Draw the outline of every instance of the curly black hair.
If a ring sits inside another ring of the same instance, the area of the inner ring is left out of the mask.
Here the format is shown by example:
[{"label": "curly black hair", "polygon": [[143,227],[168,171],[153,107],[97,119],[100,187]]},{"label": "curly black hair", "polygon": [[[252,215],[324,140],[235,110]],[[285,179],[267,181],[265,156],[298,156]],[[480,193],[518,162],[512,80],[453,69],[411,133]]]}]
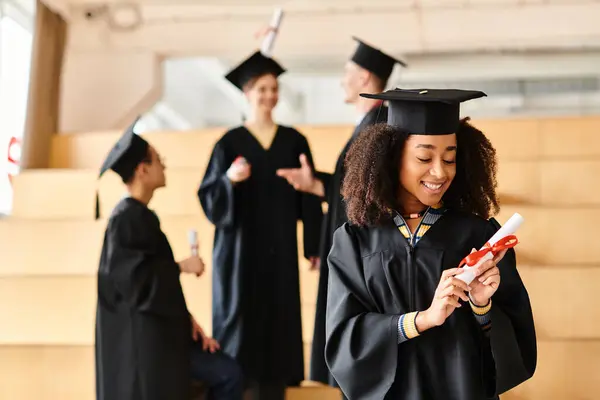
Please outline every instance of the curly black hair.
[{"label": "curly black hair", "polygon": [[[342,188],[342,194],[347,206],[347,214],[350,222],[355,225],[368,226],[378,225],[393,216],[394,210],[398,210],[397,197],[399,182],[399,166],[404,146],[409,134],[401,129],[385,124],[376,124],[365,129],[352,144],[345,159],[345,176]],[[497,182],[496,177],[497,168],[496,151],[484,134],[469,123],[469,117],[461,121],[456,133],[457,141],[456,176],[442,199],[445,207],[475,214],[487,219],[499,212],[499,203],[496,193]]]}]

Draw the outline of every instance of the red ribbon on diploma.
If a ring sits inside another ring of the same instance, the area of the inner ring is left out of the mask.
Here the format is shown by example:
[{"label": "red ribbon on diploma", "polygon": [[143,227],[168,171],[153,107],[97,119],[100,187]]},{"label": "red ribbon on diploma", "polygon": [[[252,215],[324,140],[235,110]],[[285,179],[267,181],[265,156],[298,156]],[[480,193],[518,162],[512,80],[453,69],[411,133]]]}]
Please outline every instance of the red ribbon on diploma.
[{"label": "red ribbon on diploma", "polygon": [[518,238],[514,235],[509,235],[496,242],[492,247],[489,242],[486,242],[483,249],[472,253],[465,257],[458,266],[459,268],[466,264],[467,266],[471,267],[477,264],[482,257],[491,252],[494,257],[503,250],[515,247],[518,243]]}]

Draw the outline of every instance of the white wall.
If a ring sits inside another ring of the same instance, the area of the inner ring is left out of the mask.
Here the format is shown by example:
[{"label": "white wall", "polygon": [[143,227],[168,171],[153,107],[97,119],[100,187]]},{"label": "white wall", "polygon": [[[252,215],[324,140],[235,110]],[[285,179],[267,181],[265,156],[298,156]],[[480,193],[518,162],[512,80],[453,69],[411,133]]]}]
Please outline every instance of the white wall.
[{"label": "white wall", "polygon": [[[463,115],[504,117],[543,115],[571,115],[600,114],[600,53],[569,53],[541,54],[527,53],[519,55],[496,55],[482,54],[454,55],[450,54],[413,60],[409,69],[396,68],[390,80],[389,87],[422,88],[458,88],[482,90],[488,94],[487,98],[465,103],[462,108]],[[160,104],[149,115],[157,114],[160,107],[163,117],[159,124],[154,124],[152,129],[174,129],[184,121],[192,128],[215,126],[232,126],[241,123],[246,104],[243,95],[223,78],[231,66],[209,58],[179,58],[164,61],[163,96]],[[342,65],[311,72],[310,67],[293,69],[281,76],[280,104],[276,110],[276,117],[281,124],[353,124],[357,117],[352,107],[343,103],[343,92],[340,84]],[[165,118],[165,107],[173,119]]]},{"label": "white wall", "polygon": [[8,174],[15,174],[19,171],[17,166],[8,163],[8,145],[11,137],[22,138],[24,130],[29,77],[29,70],[32,36],[29,30],[31,25],[32,15],[25,12],[14,2],[8,2],[0,0],[0,214],[9,214],[12,207],[12,188],[9,181]]}]

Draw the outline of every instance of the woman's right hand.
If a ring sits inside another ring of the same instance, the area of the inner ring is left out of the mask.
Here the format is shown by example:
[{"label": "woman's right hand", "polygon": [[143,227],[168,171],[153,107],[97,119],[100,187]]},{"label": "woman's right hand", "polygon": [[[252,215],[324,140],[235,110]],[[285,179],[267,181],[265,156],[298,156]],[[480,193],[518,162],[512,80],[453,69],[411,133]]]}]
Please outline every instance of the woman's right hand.
[{"label": "woman's right hand", "polygon": [[415,322],[420,332],[443,324],[448,317],[453,313],[456,308],[461,307],[459,299],[466,301],[470,300],[465,292],[470,291],[470,287],[464,282],[454,277],[461,272],[461,268],[452,268],[443,272],[430,307],[425,311],[418,314]]},{"label": "woman's right hand", "polygon": [[180,262],[179,261],[180,270],[181,272],[195,274],[198,278],[202,275],[205,269],[205,265],[201,258],[197,256],[191,256]]},{"label": "woman's right hand", "polygon": [[242,158],[238,158],[232,163],[228,170],[226,174],[229,180],[233,183],[239,183],[248,179],[251,175],[251,166],[246,160]]},{"label": "woman's right hand", "polygon": [[314,194],[323,197],[325,193],[323,183],[313,175],[313,171],[305,154],[299,155],[300,168],[283,168],[276,171],[277,175],[287,180],[289,184],[293,186],[295,190]]}]

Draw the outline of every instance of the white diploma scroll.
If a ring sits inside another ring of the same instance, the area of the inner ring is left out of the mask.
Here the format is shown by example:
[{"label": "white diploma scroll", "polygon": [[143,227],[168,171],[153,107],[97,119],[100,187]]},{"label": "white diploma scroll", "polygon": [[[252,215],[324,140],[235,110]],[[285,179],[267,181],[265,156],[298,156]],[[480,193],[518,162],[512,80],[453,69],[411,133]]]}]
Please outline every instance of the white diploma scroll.
[{"label": "white diploma scroll", "polygon": [[272,53],[274,42],[281,24],[284,14],[283,9],[277,8],[274,12],[267,34],[263,40],[261,47],[261,52],[263,56],[270,58],[272,57]]},{"label": "white diploma scroll", "polygon": [[197,231],[191,228],[188,232],[188,240],[190,247],[192,256],[198,256],[198,247],[199,249],[198,242]]},{"label": "white diploma scroll", "polygon": [[[500,240],[509,235],[514,235],[524,220],[521,214],[515,213],[489,240],[481,250],[488,246],[493,246]],[[464,272],[454,277],[461,280],[468,284],[470,284],[475,278],[475,270],[484,262],[493,258],[494,256],[492,252],[488,252],[473,266],[468,266],[463,267]]]}]

